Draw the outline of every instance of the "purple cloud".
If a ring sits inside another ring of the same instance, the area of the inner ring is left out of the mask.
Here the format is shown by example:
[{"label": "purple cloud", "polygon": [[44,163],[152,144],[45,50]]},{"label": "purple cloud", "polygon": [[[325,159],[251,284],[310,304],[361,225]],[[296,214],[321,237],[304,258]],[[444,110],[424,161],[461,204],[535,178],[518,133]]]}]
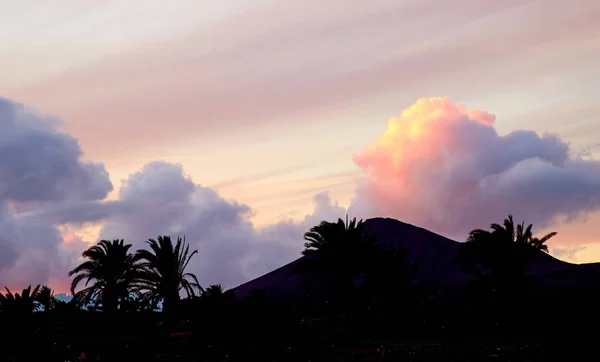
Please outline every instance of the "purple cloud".
[{"label": "purple cloud", "polygon": [[103,164],[81,160],[83,153],[77,139],[56,129],[61,122],[53,117],[43,116],[32,109],[6,99],[0,98],[0,190],[0,284],[47,283],[51,274],[64,272],[70,261],[64,258],[65,247],[62,242],[62,235],[53,222],[42,218],[30,217],[31,212],[63,203],[77,203],[104,199],[113,188]]}]

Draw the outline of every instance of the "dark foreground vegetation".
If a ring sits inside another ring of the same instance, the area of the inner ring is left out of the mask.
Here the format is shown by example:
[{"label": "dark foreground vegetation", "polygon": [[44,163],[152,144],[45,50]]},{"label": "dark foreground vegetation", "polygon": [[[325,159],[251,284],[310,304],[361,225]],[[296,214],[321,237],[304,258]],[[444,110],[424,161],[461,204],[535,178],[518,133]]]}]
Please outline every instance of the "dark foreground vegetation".
[{"label": "dark foreground vegetation", "polygon": [[408,250],[401,248],[382,248],[359,220],[320,223],[306,234],[305,257],[294,272],[319,281],[322,288],[312,295],[290,304],[275,300],[264,290],[255,290],[250,296],[240,299],[231,291],[224,291],[218,284],[202,289],[195,276],[184,272],[193,255],[184,241],[162,237],[148,242],[148,249],[131,253],[130,246],[122,241],[102,241],[82,254],[87,260],[72,271],[74,299],[67,303],[56,300],[48,287],[29,288],[14,295],[10,290],[0,297],[0,327],[1,361],[71,361],[90,360],[113,361],[396,361],[500,361],[582,360],[593,344],[598,324],[599,289],[578,287],[558,288],[541,293],[536,287],[537,280],[524,272],[533,255],[548,251],[545,243],[553,234],[537,239],[525,225],[515,225],[510,216],[503,225],[493,225],[490,231],[474,230],[461,248],[457,262],[474,277],[464,288],[442,291],[433,287],[435,281],[414,282],[419,263],[409,263]]}]

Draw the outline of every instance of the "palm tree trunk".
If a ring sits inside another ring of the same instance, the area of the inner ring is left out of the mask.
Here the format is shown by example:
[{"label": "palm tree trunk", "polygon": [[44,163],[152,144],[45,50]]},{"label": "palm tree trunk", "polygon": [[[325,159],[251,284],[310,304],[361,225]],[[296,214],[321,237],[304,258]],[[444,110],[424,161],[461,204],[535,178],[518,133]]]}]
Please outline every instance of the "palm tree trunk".
[{"label": "palm tree trunk", "polygon": [[168,295],[166,295],[163,301],[163,308],[162,308],[164,313],[171,316],[175,313],[177,309],[177,305],[180,299],[178,293],[171,293]]},{"label": "palm tree trunk", "polygon": [[116,293],[114,293],[114,288],[110,287],[107,286],[102,294],[102,305],[104,312],[111,313],[115,313],[118,309],[118,297]]},{"label": "palm tree trunk", "polygon": [[162,309],[164,317],[164,322],[166,329],[169,333],[174,331],[176,329],[177,321],[177,307],[179,300],[179,293],[170,293],[164,297]]}]

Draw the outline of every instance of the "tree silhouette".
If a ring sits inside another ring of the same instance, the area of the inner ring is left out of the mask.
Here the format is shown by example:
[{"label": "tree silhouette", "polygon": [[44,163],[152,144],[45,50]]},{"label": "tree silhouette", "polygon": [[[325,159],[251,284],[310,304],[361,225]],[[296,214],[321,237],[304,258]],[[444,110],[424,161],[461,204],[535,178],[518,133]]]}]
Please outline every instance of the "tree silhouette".
[{"label": "tree silhouette", "polygon": [[557,235],[557,232],[551,232],[547,234],[540,238],[536,237],[530,238],[529,243],[534,249],[542,251],[548,253],[549,251],[548,246],[545,244],[548,240]]},{"label": "tree silhouette", "polygon": [[163,311],[169,313],[173,311],[180,300],[180,291],[184,290],[188,297],[196,296],[196,290],[201,292],[202,289],[195,275],[191,273],[186,273],[185,271],[191,259],[197,252],[196,250],[189,252],[189,244],[186,244],[185,239],[178,238],[174,246],[170,236],[159,236],[156,240],[150,239],[146,242],[151,250],[138,250],[136,254],[136,260],[140,261],[141,271],[140,278],[137,283],[136,289],[143,293],[144,297],[149,300],[163,300]]},{"label": "tree silhouette", "polygon": [[460,248],[458,257],[467,271],[477,276],[481,280],[485,280],[489,282],[494,290],[511,289],[521,286],[525,280],[524,275],[526,267],[534,255],[539,251],[548,252],[548,247],[544,243],[557,234],[555,232],[549,233],[541,238],[533,237],[531,224],[525,227],[525,222],[515,225],[512,214],[504,220],[503,225],[495,223],[490,225],[490,230],[475,229],[471,231],[467,240]]},{"label": "tree silhouette", "polygon": [[37,302],[43,307],[44,311],[49,311],[53,308],[54,304],[54,294],[53,290],[48,287],[49,286],[43,285],[39,290],[34,297]]},{"label": "tree silhouette", "polygon": [[[82,253],[83,258],[88,259],[68,273],[69,277],[74,276],[71,286],[71,292],[78,301],[84,305],[88,305],[92,301],[101,302],[103,311],[113,312],[118,309],[119,301],[128,297],[138,272],[138,267],[133,254],[129,252],[132,244],[124,244],[124,239],[111,241],[102,240],[96,245],[89,248]],[[85,288],[76,292],[77,286],[85,279]]]},{"label": "tree silhouette", "polygon": [[[546,252],[549,252],[547,245],[544,244],[558,233],[554,232],[549,233],[540,238],[534,237],[532,231],[533,225],[531,224],[526,226],[524,221],[520,224],[515,225],[514,220],[512,215],[508,215],[508,217],[504,220],[503,225],[497,224],[495,223],[490,226],[492,232],[499,236],[506,242],[513,242],[519,244],[527,245],[534,249]],[[483,230],[475,230],[480,234]]]},{"label": "tree silhouette", "polygon": [[213,297],[222,295],[224,293],[224,289],[222,288],[221,284],[213,284],[206,288],[202,294],[202,296]]},{"label": "tree silhouette", "polygon": [[332,283],[335,298],[339,301],[344,300],[353,289],[355,280],[371,269],[378,253],[375,236],[370,234],[365,225],[363,220],[357,221],[355,218],[349,221],[347,216],[346,221],[339,219],[336,223],[324,221],[312,228],[304,235],[305,242],[305,248],[302,253],[305,257],[294,272],[328,280]]},{"label": "tree silhouette", "polygon": [[213,284],[203,290],[200,297],[206,300],[219,300],[223,298],[223,296],[227,294],[224,290],[221,284]]},{"label": "tree silhouette", "polygon": [[28,287],[22,290],[21,294],[17,293],[12,293],[9,288],[6,288],[6,294],[0,294],[0,310],[13,313],[30,313],[36,311],[38,307],[35,299],[38,294],[41,285],[37,285],[32,291],[30,284]]},{"label": "tree silhouette", "polygon": [[206,305],[211,307],[220,306],[230,303],[236,300],[235,295],[232,290],[225,291],[220,284],[213,284],[203,290],[200,296],[200,300]]}]

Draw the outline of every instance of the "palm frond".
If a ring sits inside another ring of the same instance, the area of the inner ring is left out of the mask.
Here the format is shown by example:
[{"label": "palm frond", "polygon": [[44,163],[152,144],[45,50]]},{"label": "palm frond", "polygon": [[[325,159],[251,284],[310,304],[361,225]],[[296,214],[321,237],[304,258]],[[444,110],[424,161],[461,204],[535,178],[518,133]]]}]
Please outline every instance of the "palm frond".
[{"label": "palm frond", "polygon": [[[133,288],[139,267],[133,255],[129,251],[132,245],[124,243],[123,239],[116,239],[111,241],[102,240],[84,251],[82,255],[86,260],[67,274],[74,277],[71,283],[71,293],[84,303],[89,303],[93,300],[101,301],[106,311],[118,308],[119,300],[127,299]],[[85,281],[84,288],[77,293],[78,285]]]},{"label": "palm frond", "polygon": [[183,239],[178,237],[175,244],[169,236],[160,236],[156,239],[149,239],[146,243],[150,249],[138,250],[135,255],[135,260],[139,263],[141,270],[139,274],[135,285],[135,289],[146,297],[153,300],[164,299],[168,305],[174,300],[179,300],[179,293],[183,290],[189,298],[196,296],[196,290],[201,294],[203,290],[196,276],[192,273],[185,272],[193,256],[197,254],[197,250],[190,251],[190,245]]}]

